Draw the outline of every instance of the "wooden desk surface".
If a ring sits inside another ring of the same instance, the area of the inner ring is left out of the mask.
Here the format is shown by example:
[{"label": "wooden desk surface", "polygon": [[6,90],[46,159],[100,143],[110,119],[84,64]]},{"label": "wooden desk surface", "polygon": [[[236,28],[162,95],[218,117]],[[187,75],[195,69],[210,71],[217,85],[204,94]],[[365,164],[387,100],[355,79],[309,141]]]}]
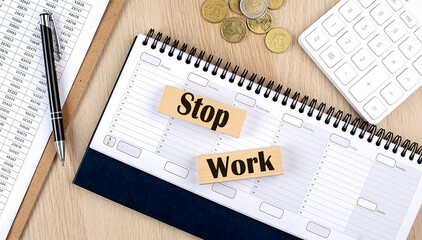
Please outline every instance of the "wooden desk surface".
[{"label": "wooden desk surface", "polygon": [[[345,111],[355,113],[347,102],[305,53],[297,43],[298,36],[309,26],[335,4],[338,0],[286,0],[286,4],[280,10],[272,11],[275,26],[283,27],[292,33],[294,40],[291,49],[283,54],[273,54],[266,49],[263,35],[256,35],[249,32],[245,40],[237,44],[231,44],[223,40],[220,34],[220,24],[212,24],[205,21],[200,14],[201,6],[204,0],[179,0],[175,1],[163,0],[127,0],[83,97],[66,134],[66,163],[63,169],[56,158],[22,235],[22,239],[192,239],[196,237],[122,206],[78,187],[71,183],[105,104],[107,100],[135,35],[139,33],[146,33],[151,27],[198,48],[255,72],[282,83],[303,94],[309,95]],[[383,121],[378,125],[393,132],[422,144],[422,88],[420,88]],[[422,216],[420,212],[407,239],[422,239]],[[229,16],[236,15],[229,11]]]}]

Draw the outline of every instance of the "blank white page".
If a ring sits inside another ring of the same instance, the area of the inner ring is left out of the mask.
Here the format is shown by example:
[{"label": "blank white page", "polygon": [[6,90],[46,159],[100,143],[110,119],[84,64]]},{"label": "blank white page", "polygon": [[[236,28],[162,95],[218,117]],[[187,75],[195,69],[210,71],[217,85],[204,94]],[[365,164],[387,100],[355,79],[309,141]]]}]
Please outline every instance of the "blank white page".
[{"label": "blank white page", "polygon": [[59,81],[59,87],[62,106],[71,88],[97,28],[107,5],[109,1],[79,0],[2,0],[0,6],[0,166],[0,239],[6,238],[21,203],[52,131],[45,75],[45,71],[39,24],[39,14],[43,12],[52,12],[56,21],[58,38],[60,37],[62,57],[60,61],[56,55],[56,68]]},{"label": "blank white page", "polygon": [[[271,101],[276,92],[270,92],[268,98],[264,97],[265,86],[258,95],[254,90],[259,86],[254,83],[251,90],[247,90],[248,79],[242,88],[238,86],[239,76],[230,84],[230,72],[225,79],[219,78],[223,70],[219,69],[216,75],[212,75],[213,64],[207,72],[203,72],[204,60],[197,69],[193,66],[196,61],[194,56],[189,65],[185,61],[188,54],[183,53],[182,60],[177,60],[178,49],[172,58],[168,56],[169,45],[164,53],[160,53],[161,42],[155,49],[151,48],[152,38],[145,47],[142,43],[146,36],[139,35],[126,62],[90,145],[93,149],[173,184],[279,229],[306,239],[403,239],[407,236],[422,201],[421,186],[421,165],[408,160],[409,153],[404,157],[376,145],[367,141],[368,132],[363,140],[358,137],[360,130],[354,135],[350,134],[351,126],[344,132],[340,129],[345,123],[341,122],[338,128],[332,127],[336,119],[332,118],[329,125],[323,122],[327,116],[323,115],[321,121],[316,120],[316,109],[311,117],[307,116],[308,106],[303,114],[298,111],[300,102],[295,109],[289,108],[293,100],[288,99],[286,107],[281,104],[282,94],[276,102]],[[199,185],[195,159],[197,155],[273,146],[281,146],[284,170],[284,175],[212,184]],[[229,136],[156,112],[165,85],[176,87],[247,111],[246,119],[239,138]]]}]

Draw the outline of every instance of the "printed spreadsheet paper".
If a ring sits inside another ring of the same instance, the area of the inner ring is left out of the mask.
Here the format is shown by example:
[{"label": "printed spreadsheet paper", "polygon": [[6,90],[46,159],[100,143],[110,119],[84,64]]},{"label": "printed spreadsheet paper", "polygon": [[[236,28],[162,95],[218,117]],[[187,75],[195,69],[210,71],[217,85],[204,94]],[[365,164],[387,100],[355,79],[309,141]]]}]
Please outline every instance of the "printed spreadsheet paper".
[{"label": "printed spreadsheet paper", "polygon": [[62,60],[56,59],[56,66],[59,82],[61,102],[63,105],[71,88],[108,3],[109,1],[77,0],[1,0],[0,6],[0,131],[0,239],[5,239],[13,222],[52,131],[49,108],[39,24],[39,14],[43,12],[52,12],[56,21],[57,33],[61,43]]},{"label": "printed spreadsheet paper", "polygon": [[[268,98],[264,98],[265,87],[259,94],[237,86],[238,75],[234,83],[220,79],[221,68],[215,77],[211,74],[213,65],[208,72],[203,72],[204,60],[199,68],[194,67],[195,57],[188,66],[184,61],[188,54],[180,61],[166,53],[159,53],[160,42],[155,50],[150,47],[153,39],[145,46],[141,44],[145,37],[139,34],[90,145],[95,150],[208,199],[279,229],[305,239],[406,239],[422,201],[421,166],[414,161],[408,161],[409,152],[405,159],[391,151],[367,142],[368,133],[363,140],[350,134],[351,126],[344,132],[339,128],[326,124],[311,117],[287,106],[282,106],[281,101],[273,102],[274,91]],[[195,161],[197,155],[274,146],[281,145],[284,171],[284,175],[213,184],[199,185]],[[156,111],[165,85],[176,87],[248,111],[240,137],[236,138],[167,116]]]}]

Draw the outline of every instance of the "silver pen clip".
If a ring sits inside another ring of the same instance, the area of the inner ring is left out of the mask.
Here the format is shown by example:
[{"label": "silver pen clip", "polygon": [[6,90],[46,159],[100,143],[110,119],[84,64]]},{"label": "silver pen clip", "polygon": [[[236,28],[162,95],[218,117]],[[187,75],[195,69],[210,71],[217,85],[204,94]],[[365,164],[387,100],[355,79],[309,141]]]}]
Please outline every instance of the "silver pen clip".
[{"label": "silver pen clip", "polygon": [[49,15],[52,22],[53,23],[54,31],[56,39],[56,43],[58,54],[59,60],[61,60],[62,56],[61,47],[58,35],[56,26],[53,14],[50,11]]}]

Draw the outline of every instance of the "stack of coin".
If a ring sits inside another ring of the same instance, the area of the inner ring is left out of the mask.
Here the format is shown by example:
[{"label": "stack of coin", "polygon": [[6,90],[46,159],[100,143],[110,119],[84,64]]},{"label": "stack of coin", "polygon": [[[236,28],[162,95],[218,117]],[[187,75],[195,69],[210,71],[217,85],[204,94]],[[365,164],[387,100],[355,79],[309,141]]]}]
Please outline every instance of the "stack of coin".
[{"label": "stack of coin", "polygon": [[265,44],[270,51],[277,53],[281,53],[287,50],[291,46],[292,38],[289,32],[282,28],[273,28],[273,18],[269,10],[276,10],[281,8],[284,4],[285,0],[228,0],[230,8],[234,13],[247,17],[246,22],[240,17],[231,17],[224,20],[227,15],[228,9],[226,2],[223,0],[206,0],[202,7],[202,16],[208,21],[212,23],[218,23],[224,21],[221,26],[221,34],[226,41],[233,43],[237,43],[243,40],[246,36],[248,27],[253,32],[257,34],[267,34],[265,38]]}]

